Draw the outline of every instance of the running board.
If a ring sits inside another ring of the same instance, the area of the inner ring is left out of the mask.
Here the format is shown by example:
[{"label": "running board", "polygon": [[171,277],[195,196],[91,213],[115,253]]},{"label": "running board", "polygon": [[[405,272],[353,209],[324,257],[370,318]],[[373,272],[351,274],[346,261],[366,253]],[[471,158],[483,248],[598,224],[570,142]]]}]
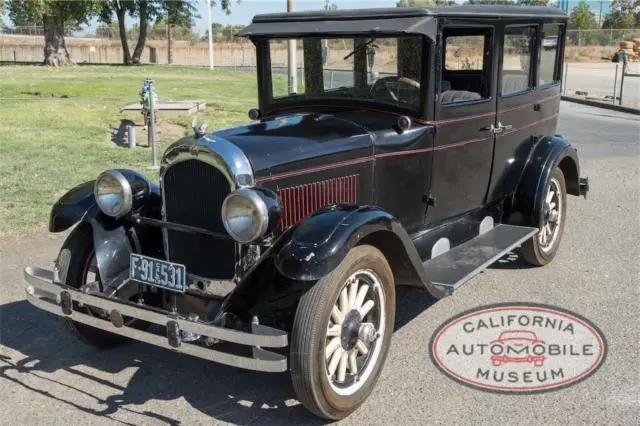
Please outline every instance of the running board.
[{"label": "running board", "polygon": [[436,286],[450,294],[463,284],[485,269],[504,255],[530,238],[538,232],[537,228],[508,225],[500,224],[483,234],[442,254],[423,263],[428,279]]}]

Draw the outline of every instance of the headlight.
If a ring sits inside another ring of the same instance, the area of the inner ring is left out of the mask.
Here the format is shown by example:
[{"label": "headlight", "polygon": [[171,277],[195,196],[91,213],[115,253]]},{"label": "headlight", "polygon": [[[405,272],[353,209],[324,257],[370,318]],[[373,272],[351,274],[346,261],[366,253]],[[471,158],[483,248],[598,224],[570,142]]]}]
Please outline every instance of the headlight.
[{"label": "headlight", "polygon": [[255,241],[264,235],[267,231],[269,227],[269,208],[266,201],[256,190],[248,188],[242,188],[228,195],[224,201],[222,207],[222,218],[225,228],[231,237],[241,243],[250,243]]},{"label": "headlight", "polygon": [[120,217],[131,211],[133,203],[133,195],[131,185],[125,176],[120,172],[116,170],[108,170],[103,173],[96,179],[94,187],[94,195],[99,208],[107,215],[115,217]]}]

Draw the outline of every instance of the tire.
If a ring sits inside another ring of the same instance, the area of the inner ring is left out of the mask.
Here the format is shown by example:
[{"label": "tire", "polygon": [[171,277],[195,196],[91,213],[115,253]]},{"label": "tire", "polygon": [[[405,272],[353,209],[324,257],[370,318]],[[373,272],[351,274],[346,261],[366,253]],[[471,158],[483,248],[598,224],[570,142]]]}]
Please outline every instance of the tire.
[{"label": "tire", "polygon": [[[339,266],[327,276],[320,280],[302,296],[296,311],[291,338],[290,366],[294,390],[299,400],[309,411],[322,418],[334,420],[344,418],[357,409],[371,393],[383,368],[392,336],[395,316],[395,290],[392,272],[384,255],[375,247],[363,245],[351,249]],[[334,309],[343,314],[342,322],[336,320]],[[366,314],[361,318],[359,311]],[[333,342],[337,338],[339,343]]]},{"label": "tire", "polygon": [[[551,174],[546,188],[545,195],[546,199],[539,207],[543,210],[538,214],[543,218],[541,230],[533,237],[523,244],[521,252],[525,261],[536,266],[544,266],[551,262],[557,253],[562,237],[566,220],[567,203],[566,202],[566,187],[564,175],[560,169],[556,167]],[[553,231],[547,239],[545,244],[543,234],[547,232],[546,230],[547,226],[552,227]],[[554,212],[553,203],[557,212],[557,218]],[[551,196],[551,204],[547,201]],[[552,190],[556,195],[551,194]]]},{"label": "tire", "polygon": [[[92,230],[89,224],[81,223],[71,233],[65,241],[61,249],[56,262],[60,282],[65,283],[77,289],[84,284],[88,268],[94,252]],[[82,342],[99,348],[106,349],[117,347],[129,341],[126,337],[107,332],[72,320],[64,316],[61,320],[66,329]],[[87,307],[81,308],[74,303],[74,310],[84,313],[93,314]]]}]

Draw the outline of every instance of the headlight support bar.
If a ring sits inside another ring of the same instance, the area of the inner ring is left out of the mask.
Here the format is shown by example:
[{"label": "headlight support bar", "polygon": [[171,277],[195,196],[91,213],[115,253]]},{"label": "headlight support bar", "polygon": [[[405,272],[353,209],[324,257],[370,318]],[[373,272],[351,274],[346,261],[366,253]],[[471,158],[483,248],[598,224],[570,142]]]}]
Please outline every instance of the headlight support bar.
[{"label": "headlight support bar", "polygon": [[140,216],[139,214],[134,214],[130,216],[131,220],[138,224],[147,225],[179,231],[191,233],[202,234],[209,236],[213,238],[231,241],[235,241],[232,237],[226,234],[210,231],[206,229],[183,224],[176,223],[147,217]]}]

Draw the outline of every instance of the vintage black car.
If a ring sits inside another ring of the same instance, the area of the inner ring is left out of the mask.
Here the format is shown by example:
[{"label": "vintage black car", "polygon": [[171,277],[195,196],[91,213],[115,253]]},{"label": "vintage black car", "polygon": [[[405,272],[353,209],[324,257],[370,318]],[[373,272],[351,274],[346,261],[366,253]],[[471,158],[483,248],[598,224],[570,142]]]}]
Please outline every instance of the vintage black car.
[{"label": "vintage black car", "polygon": [[[61,232],[75,226],[63,245],[53,271],[28,266],[25,270],[29,302],[61,317],[79,339],[103,347],[115,346],[130,338],[232,366],[270,372],[290,371],[299,400],[316,415],[330,419],[343,418],[365,402],[380,374],[393,334],[397,285],[417,286],[439,298],[447,296],[482,270],[518,246],[525,262],[544,266],[556,256],[567,218],[566,194],[587,196],[588,181],[580,177],[577,151],[557,131],[566,16],[555,8],[484,6],[463,6],[447,8],[385,9],[258,15],[241,33],[256,46],[259,106],[250,112],[251,124],[181,139],[165,151],[157,184],[130,170],[108,170],[64,195],[51,210],[50,232]],[[287,77],[287,48],[291,44],[297,72]],[[554,36],[556,44],[541,43]]]}]

